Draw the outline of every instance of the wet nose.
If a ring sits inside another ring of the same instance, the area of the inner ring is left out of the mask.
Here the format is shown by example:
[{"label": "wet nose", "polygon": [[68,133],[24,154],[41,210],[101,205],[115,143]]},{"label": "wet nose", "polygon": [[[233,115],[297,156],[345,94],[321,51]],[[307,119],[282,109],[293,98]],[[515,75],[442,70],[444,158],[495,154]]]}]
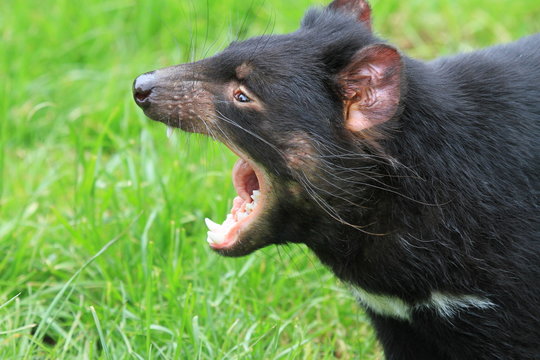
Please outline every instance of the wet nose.
[{"label": "wet nose", "polygon": [[133,87],[133,93],[134,99],[138,106],[142,108],[146,108],[151,104],[149,99],[155,86],[155,77],[154,72],[150,72],[141,75],[134,80]]}]

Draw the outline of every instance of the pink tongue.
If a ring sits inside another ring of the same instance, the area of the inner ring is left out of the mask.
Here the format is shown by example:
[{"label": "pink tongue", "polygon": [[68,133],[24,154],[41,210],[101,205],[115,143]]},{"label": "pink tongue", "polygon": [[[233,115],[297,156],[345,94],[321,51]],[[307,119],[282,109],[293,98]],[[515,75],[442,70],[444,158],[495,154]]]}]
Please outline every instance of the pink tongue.
[{"label": "pink tongue", "polygon": [[240,158],[235,164],[233,168],[232,173],[233,184],[239,196],[248,203],[252,201],[250,196],[254,190],[259,188],[258,180],[256,175],[252,167],[244,160]]}]

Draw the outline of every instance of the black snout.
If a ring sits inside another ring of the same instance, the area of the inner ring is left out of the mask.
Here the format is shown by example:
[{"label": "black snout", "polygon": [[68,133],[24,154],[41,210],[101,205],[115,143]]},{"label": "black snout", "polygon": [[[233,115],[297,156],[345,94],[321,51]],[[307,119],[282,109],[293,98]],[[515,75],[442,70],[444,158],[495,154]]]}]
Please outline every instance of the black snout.
[{"label": "black snout", "polygon": [[138,106],[142,108],[147,108],[150,104],[150,98],[153,90],[155,86],[155,79],[154,72],[150,72],[141,75],[134,80],[133,87],[133,93],[134,99]]}]

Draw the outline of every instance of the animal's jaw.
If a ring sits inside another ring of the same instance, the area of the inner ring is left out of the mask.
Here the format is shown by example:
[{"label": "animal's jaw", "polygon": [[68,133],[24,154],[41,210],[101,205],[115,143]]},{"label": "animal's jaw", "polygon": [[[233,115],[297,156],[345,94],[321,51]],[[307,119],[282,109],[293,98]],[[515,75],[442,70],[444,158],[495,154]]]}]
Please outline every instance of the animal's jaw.
[{"label": "animal's jaw", "polygon": [[226,143],[239,158],[232,170],[232,179],[237,195],[234,199],[232,209],[222,224],[218,224],[209,219],[205,220],[208,230],[207,242],[211,248],[222,255],[231,256],[239,256],[246,255],[268,244],[260,235],[257,230],[265,221],[265,217],[268,213],[268,207],[270,207],[271,183],[265,171],[251,159],[230,145]]}]

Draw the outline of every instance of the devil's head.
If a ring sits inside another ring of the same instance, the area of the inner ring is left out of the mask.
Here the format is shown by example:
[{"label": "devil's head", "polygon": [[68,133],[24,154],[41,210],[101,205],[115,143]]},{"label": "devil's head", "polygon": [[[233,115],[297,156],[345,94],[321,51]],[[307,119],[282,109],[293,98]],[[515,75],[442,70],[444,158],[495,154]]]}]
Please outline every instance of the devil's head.
[{"label": "devil's head", "polygon": [[367,199],[371,196],[368,184],[378,181],[382,161],[380,141],[399,114],[401,97],[404,87],[401,56],[395,49],[382,43],[371,32],[369,4],[360,0],[336,0],[325,9],[312,9],[307,12],[298,31],[290,34],[261,36],[233,43],[221,53],[198,62],[173,66],[141,75],[134,81],[134,99],[148,117],[184,131],[202,133],[224,143],[240,157],[233,170],[233,182],[237,192],[231,212],[221,226],[207,219],[209,229],[208,242],[213,249],[225,255],[236,256],[247,254],[271,243],[300,242],[311,244],[326,242],[327,227],[359,229]]}]

